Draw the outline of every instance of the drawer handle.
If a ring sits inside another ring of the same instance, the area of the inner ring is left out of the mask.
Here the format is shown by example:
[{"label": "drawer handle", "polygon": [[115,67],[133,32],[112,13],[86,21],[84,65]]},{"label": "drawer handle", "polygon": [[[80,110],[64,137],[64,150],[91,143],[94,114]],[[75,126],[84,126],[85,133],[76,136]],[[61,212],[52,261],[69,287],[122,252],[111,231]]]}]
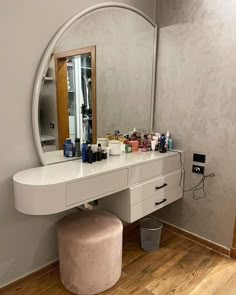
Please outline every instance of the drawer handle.
[{"label": "drawer handle", "polygon": [[163,185],[155,187],[156,191],[157,190],[165,187],[169,184],[165,183]]},{"label": "drawer handle", "polygon": [[155,203],[156,207],[157,206],[167,201],[167,199],[163,199],[162,201],[158,202]]}]

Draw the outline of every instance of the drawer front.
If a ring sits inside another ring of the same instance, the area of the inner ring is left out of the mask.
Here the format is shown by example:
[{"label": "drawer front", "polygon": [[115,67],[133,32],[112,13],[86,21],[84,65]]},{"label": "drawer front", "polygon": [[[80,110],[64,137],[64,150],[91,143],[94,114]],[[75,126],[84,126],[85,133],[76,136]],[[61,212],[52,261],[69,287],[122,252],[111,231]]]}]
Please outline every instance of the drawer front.
[{"label": "drawer front", "polygon": [[180,187],[176,187],[176,188],[171,189],[146,200],[143,201],[130,207],[130,220],[126,220],[129,222],[133,222],[157,210],[164,207],[169,204],[183,197],[182,189]]},{"label": "drawer front", "polygon": [[67,184],[66,189],[66,205],[69,206],[78,203],[86,202],[88,200],[111,193],[116,191],[121,190],[126,188],[128,184],[128,169],[121,170],[98,176],[89,178],[72,183]]},{"label": "drawer front", "polygon": [[129,171],[129,185],[132,185],[146,180],[175,170],[180,169],[180,161],[179,156],[177,153],[176,155],[170,156],[163,159],[156,160],[151,162],[140,165],[135,166],[130,168]]},{"label": "drawer front", "polygon": [[163,176],[130,188],[130,201],[131,205],[133,205],[144,200],[154,196],[162,193],[165,191],[178,186],[181,178],[181,172],[180,170],[173,173],[168,174]]}]

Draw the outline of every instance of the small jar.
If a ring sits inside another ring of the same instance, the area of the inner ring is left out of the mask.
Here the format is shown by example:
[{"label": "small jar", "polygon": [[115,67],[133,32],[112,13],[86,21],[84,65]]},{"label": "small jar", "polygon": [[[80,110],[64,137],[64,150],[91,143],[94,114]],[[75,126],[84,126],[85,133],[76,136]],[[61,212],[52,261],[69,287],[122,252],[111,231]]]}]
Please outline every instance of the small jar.
[{"label": "small jar", "polygon": [[133,151],[138,151],[139,149],[139,141],[135,140],[133,141],[128,141],[127,143],[132,146],[132,151],[135,152]]},{"label": "small jar", "polygon": [[131,153],[132,151],[132,145],[128,144],[125,144],[125,152],[127,153]]},{"label": "small jar", "polygon": [[121,154],[121,145],[120,141],[116,140],[111,140],[113,141],[109,141],[109,147],[111,148],[110,153],[111,156],[116,156]]}]

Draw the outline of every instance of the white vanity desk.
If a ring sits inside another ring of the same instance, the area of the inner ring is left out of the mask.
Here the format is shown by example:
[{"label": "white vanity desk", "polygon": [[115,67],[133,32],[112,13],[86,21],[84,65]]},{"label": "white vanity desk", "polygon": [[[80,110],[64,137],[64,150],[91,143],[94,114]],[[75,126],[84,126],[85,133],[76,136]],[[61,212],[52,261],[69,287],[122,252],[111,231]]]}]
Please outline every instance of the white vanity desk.
[{"label": "white vanity desk", "polygon": [[110,157],[109,159],[91,164],[87,163],[83,163],[79,160],[67,162],[25,170],[18,173],[13,177],[14,183],[15,206],[17,210],[25,214],[38,215],[46,215],[61,212],[73,208],[90,201],[103,198],[101,202],[104,207],[110,211],[117,214],[120,218],[128,222],[132,222],[173,202],[183,196],[182,190],[180,186],[181,172],[180,155],[176,152],[168,152],[164,154],[157,152],[133,152],[133,153]]}]

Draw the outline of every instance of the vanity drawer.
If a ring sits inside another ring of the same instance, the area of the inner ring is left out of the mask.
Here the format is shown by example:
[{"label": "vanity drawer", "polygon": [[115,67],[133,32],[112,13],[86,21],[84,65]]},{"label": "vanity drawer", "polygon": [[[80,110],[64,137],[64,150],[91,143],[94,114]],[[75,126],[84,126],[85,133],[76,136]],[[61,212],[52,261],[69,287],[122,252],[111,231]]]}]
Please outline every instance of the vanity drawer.
[{"label": "vanity drawer", "polygon": [[105,209],[114,214],[124,221],[131,223],[159,209],[164,207],[169,204],[183,197],[183,192],[180,186],[178,185],[168,190],[162,190],[162,192],[135,204],[131,204],[130,189],[126,189],[122,191],[101,199],[99,201],[100,205]]},{"label": "vanity drawer", "polygon": [[174,172],[146,182],[136,186],[130,188],[130,204],[133,205],[151,197],[155,196],[155,195],[163,193],[165,191],[178,186],[181,178],[181,170]]},{"label": "vanity drawer", "polygon": [[174,188],[157,195],[151,198],[145,200],[130,207],[129,218],[124,221],[130,222],[133,222],[157,210],[162,208],[171,203],[181,198],[182,198],[183,194],[182,190],[179,186]]},{"label": "vanity drawer", "polygon": [[166,157],[163,159],[156,160],[151,162],[140,165],[134,166],[129,169],[129,185],[133,185],[133,184],[141,182],[148,179],[153,178],[162,174],[164,174],[181,168],[179,156],[178,154],[174,154],[173,156]]},{"label": "vanity drawer", "polygon": [[128,169],[124,169],[110,173],[88,178],[72,183],[66,184],[66,205],[69,206],[78,203],[82,204],[84,201],[84,203],[88,200],[111,193],[116,191],[121,190],[126,188],[128,184]]}]

